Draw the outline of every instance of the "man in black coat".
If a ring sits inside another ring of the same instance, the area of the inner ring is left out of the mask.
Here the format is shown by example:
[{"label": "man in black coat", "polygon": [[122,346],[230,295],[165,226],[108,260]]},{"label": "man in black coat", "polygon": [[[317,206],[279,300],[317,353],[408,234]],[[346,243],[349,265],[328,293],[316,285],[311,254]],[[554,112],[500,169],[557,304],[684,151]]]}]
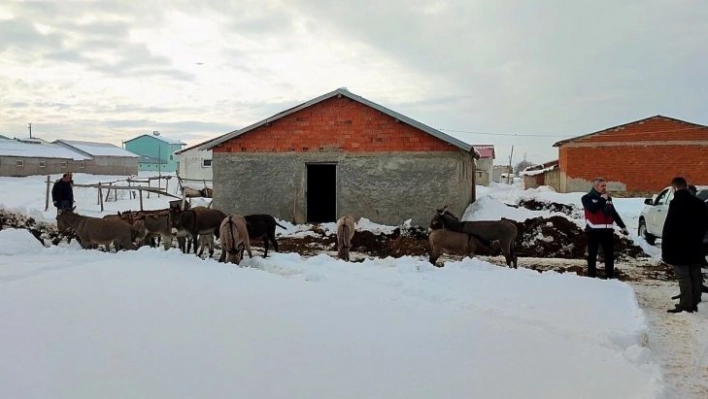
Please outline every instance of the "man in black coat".
[{"label": "man in black coat", "polygon": [[662,258],[664,262],[673,266],[679,283],[680,293],[680,303],[673,309],[668,309],[669,313],[690,312],[698,311],[697,304],[701,301],[702,283],[701,265],[704,261],[703,246],[703,239],[708,229],[708,207],[688,190],[687,181],[682,177],[677,177],[672,180],[672,185],[675,191],[674,196],[670,203],[662,233]]},{"label": "man in black coat", "polygon": [[73,208],[74,197],[73,194],[73,186],[72,173],[66,173],[54,183],[52,190],[52,196],[53,204],[57,209],[59,214],[65,210]]}]

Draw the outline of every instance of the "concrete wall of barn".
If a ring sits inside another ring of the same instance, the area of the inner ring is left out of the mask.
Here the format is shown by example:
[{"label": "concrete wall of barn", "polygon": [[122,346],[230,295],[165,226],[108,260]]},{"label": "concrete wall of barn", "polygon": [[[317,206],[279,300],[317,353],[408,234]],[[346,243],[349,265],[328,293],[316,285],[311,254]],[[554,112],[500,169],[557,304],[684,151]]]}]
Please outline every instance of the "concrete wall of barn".
[{"label": "concrete wall of barn", "polygon": [[[78,161],[60,158],[18,157],[4,156],[0,158],[0,176],[6,176],[21,177],[39,175],[62,174],[68,172],[93,174],[98,175],[118,175],[123,176],[132,175],[136,175],[138,171],[137,158],[121,157],[96,157],[92,159]],[[19,166],[19,161],[21,161],[22,166]]]},{"label": "concrete wall of barn", "polygon": [[411,218],[413,224],[427,226],[436,209],[446,204],[460,216],[473,199],[473,187],[474,162],[470,155],[459,152],[369,154],[333,153],[248,154],[214,153],[214,207],[229,213],[244,214],[267,213],[279,218],[297,223],[304,223],[306,219],[306,164],[317,162],[337,163],[337,215],[350,214],[384,224],[397,225]]},{"label": "concrete wall of barn", "polygon": [[79,172],[97,175],[117,175],[121,176],[138,175],[138,157],[95,156],[93,159],[85,161],[85,169]]},{"label": "concrete wall of barn", "polygon": [[591,186],[592,179],[598,176],[604,177],[608,182],[608,191],[658,191],[669,185],[672,178],[676,176],[684,176],[691,184],[708,185],[708,128],[684,123],[670,119],[656,117],[640,123],[627,125],[619,129],[613,129],[594,136],[564,144],[559,147],[560,184],[562,192],[588,191]]}]

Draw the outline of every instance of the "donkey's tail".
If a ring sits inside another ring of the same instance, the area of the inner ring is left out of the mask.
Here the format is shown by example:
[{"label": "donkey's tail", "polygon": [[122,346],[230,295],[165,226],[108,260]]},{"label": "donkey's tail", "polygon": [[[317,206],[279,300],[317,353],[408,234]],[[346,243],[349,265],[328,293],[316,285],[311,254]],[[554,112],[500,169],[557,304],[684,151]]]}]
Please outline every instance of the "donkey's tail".
[{"label": "donkey's tail", "polygon": [[349,239],[350,234],[349,230],[350,228],[347,224],[343,224],[339,226],[337,235],[338,245],[341,248],[349,248],[351,244],[350,240]]},{"label": "donkey's tail", "polygon": [[239,252],[239,248],[237,248],[237,246],[234,229],[235,225],[231,216],[228,217],[228,222],[230,233],[230,238],[232,242],[230,248],[228,249],[228,253],[232,255],[233,255]]},{"label": "donkey's tail", "polygon": [[283,229],[287,229],[286,227],[281,225],[276,221],[275,223],[276,225],[277,226]]}]

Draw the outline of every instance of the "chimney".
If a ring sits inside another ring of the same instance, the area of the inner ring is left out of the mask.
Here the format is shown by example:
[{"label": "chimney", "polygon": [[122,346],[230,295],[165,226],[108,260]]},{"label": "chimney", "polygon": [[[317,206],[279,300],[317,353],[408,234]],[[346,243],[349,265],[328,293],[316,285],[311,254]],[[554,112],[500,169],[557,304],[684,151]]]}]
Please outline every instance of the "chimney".
[{"label": "chimney", "polygon": [[152,132],[154,136],[158,136],[160,135],[159,131],[154,131]]}]

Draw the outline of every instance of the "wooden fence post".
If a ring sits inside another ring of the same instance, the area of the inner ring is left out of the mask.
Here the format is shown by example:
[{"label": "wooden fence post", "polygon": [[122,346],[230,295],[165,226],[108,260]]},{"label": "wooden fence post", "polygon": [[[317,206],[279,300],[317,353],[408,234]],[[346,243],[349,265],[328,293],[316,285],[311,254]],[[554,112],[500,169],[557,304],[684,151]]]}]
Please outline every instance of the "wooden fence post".
[{"label": "wooden fence post", "polygon": [[140,210],[143,211],[143,200],[142,189],[140,188],[137,190],[139,191],[140,201]]},{"label": "wooden fence post", "polygon": [[98,185],[98,194],[101,211],[102,213],[104,210],[104,206],[102,193],[102,189],[101,182],[99,182]]},{"label": "wooden fence post", "polygon": [[45,207],[45,211],[47,211],[49,206],[49,202],[50,190],[51,179],[50,175],[47,176],[46,189]]}]

